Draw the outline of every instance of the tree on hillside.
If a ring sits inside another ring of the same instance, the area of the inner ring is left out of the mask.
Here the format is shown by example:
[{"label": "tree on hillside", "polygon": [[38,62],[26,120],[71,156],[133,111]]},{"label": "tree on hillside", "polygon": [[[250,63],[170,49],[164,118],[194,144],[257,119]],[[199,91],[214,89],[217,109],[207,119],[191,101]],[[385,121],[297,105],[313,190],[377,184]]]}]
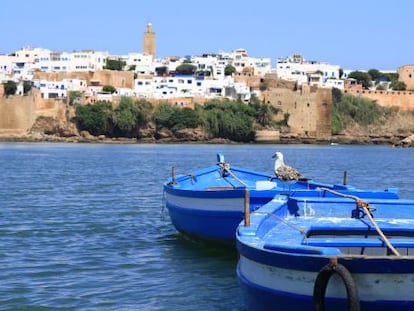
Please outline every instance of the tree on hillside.
[{"label": "tree on hillside", "polygon": [[172,104],[165,103],[160,104],[155,110],[154,115],[154,119],[157,126],[157,128],[165,128],[169,129],[173,126],[173,122],[172,117],[174,113],[176,108],[171,105]]},{"label": "tree on hillside", "polygon": [[156,67],[155,70],[157,76],[163,76],[167,74],[168,74],[168,67],[166,66],[162,66],[160,67]]},{"label": "tree on hillside", "polygon": [[352,78],[357,80],[358,82],[362,84],[364,88],[369,88],[369,87],[371,83],[371,79],[370,75],[366,72],[356,71],[352,71],[348,76],[348,78]]},{"label": "tree on hillside", "polygon": [[110,59],[106,59],[106,63],[104,67],[103,67],[104,69],[113,70],[122,71],[124,68],[126,64],[126,62],[121,60]]},{"label": "tree on hillside", "polygon": [[383,74],[388,80],[389,81],[395,81],[399,79],[399,77],[398,73],[385,73]]},{"label": "tree on hillside", "polygon": [[391,89],[397,91],[402,91],[406,90],[406,85],[405,83],[401,81],[395,81],[397,80],[393,81],[392,81],[390,85]]},{"label": "tree on hillside", "polygon": [[258,124],[259,124],[263,127],[269,126],[270,125],[272,120],[272,116],[277,113],[279,109],[271,105],[263,103],[257,102],[256,103],[252,103],[249,105],[255,109],[255,119]]},{"label": "tree on hillside", "polygon": [[81,100],[82,95],[80,91],[69,91],[68,93],[69,101],[69,105],[73,105],[75,103],[79,103]]},{"label": "tree on hillside", "polygon": [[112,103],[107,101],[97,101],[96,103],[88,105],[75,104],[76,114],[76,118],[79,129],[88,131],[93,135],[97,136],[102,134],[107,135],[112,133]]},{"label": "tree on hillside", "polygon": [[231,76],[235,71],[236,73],[236,68],[233,66],[229,64],[225,66],[224,72],[225,76]]},{"label": "tree on hillside", "polygon": [[376,81],[381,77],[382,77],[382,73],[379,70],[375,69],[371,69],[367,71],[369,72],[368,73],[371,78],[371,80]]},{"label": "tree on hillside", "polygon": [[102,91],[105,92],[111,93],[112,94],[116,92],[116,88],[114,86],[110,85],[106,85],[102,87]]},{"label": "tree on hillside", "polygon": [[197,68],[195,65],[188,63],[184,63],[178,66],[177,65],[175,72],[178,74],[182,74],[191,75],[195,73]]},{"label": "tree on hillside", "polygon": [[23,93],[26,95],[31,91],[32,87],[32,81],[27,81],[27,80],[23,82]]},{"label": "tree on hillside", "polygon": [[131,137],[135,134],[135,130],[141,119],[145,118],[140,111],[137,106],[130,97],[122,97],[120,101],[119,105],[114,111],[112,115],[112,119],[114,126],[114,132],[115,136]]},{"label": "tree on hillside", "polygon": [[210,133],[213,137],[230,139],[235,141],[246,142],[254,140],[255,132],[253,128],[253,123],[256,113],[254,108],[241,102],[223,101],[213,101],[205,103],[202,117],[204,126]]},{"label": "tree on hillside", "polygon": [[188,128],[195,128],[201,124],[201,120],[199,115],[197,111],[187,107],[181,108],[175,107],[167,103],[163,103],[156,109],[154,118],[157,126],[157,128],[165,128],[170,130],[174,132],[181,129]]},{"label": "tree on hillside", "polygon": [[342,98],[342,93],[340,89],[336,88],[332,88],[332,101],[333,103],[337,103],[341,102]]},{"label": "tree on hillside", "polygon": [[17,90],[17,83],[11,80],[7,80],[9,81],[3,83],[4,88],[4,92],[6,96],[12,95],[16,95],[15,94]]}]

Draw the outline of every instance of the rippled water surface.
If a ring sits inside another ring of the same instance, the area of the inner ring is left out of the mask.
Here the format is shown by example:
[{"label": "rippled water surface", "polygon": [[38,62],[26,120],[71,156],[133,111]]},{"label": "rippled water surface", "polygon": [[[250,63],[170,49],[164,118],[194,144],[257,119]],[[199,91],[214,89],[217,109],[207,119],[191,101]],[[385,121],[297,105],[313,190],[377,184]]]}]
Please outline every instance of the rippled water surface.
[{"label": "rippled water surface", "polygon": [[397,149],[384,146],[242,145],[103,145],[2,143],[0,147],[0,310],[245,310],[235,274],[237,254],[232,250],[208,246],[186,240],[174,230],[163,207],[162,183],[171,173],[171,169],[174,165],[179,173],[186,173],[216,163],[216,152],[222,152],[231,164],[267,172],[273,171],[272,153],[280,149],[285,155],[285,162],[297,168],[307,177],[328,182],[342,182],[343,172],[347,171],[348,183],[363,188],[383,189],[387,187],[398,187],[402,198],[414,198],[414,149]]}]

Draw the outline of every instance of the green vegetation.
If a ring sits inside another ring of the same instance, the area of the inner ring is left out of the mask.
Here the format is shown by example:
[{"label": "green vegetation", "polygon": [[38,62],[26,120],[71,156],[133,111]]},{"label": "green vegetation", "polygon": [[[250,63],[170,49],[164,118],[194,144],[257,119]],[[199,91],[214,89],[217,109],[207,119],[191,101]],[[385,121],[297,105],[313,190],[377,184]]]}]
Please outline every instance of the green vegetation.
[{"label": "green vegetation", "polygon": [[81,92],[77,91],[69,91],[68,95],[69,99],[69,105],[72,105],[77,102],[80,102],[82,96]]},{"label": "green vegetation", "polygon": [[348,78],[357,80],[359,84],[360,82],[364,88],[369,88],[369,87],[371,83],[372,79],[368,73],[366,72],[356,71],[352,71],[348,76]]},{"label": "green vegetation", "polygon": [[342,95],[341,91],[335,88],[332,91],[332,118],[331,120],[332,134],[337,134],[350,125],[356,123],[362,126],[366,126],[376,124],[387,118],[391,115],[396,113],[398,109],[379,106],[376,102],[365,98],[353,96],[348,94]]},{"label": "green vegetation", "polygon": [[147,115],[152,109],[152,105],[144,101],[139,101],[134,103],[130,97],[122,97],[120,101],[119,105],[114,111],[112,115],[113,129],[113,135],[117,137],[137,137],[139,128],[146,126],[147,120]]},{"label": "green vegetation", "polygon": [[100,135],[105,135],[110,136],[109,134],[111,133],[112,103],[107,101],[99,101],[93,104],[87,105],[75,104],[76,111],[76,115],[78,126],[80,130],[86,130],[93,135],[97,136]]},{"label": "green vegetation", "polygon": [[184,62],[184,63],[180,64],[182,65],[177,66],[175,71],[177,74],[181,74],[192,75],[196,72],[197,67],[194,65],[193,64]]},{"label": "green vegetation", "polygon": [[121,60],[109,59],[107,59],[106,62],[105,66],[103,67],[104,69],[113,70],[122,71],[124,68],[126,64],[126,62]]},{"label": "green vegetation", "polygon": [[384,90],[387,88],[380,82],[390,82],[390,89],[398,91],[406,90],[406,86],[405,83],[398,81],[398,73],[383,73],[376,69],[371,69],[366,72],[356,71],[351,72],[348,76],[348,78],[352,78],[357,80],[358,82],[362,84],[364,88],[368,88],[375,85],[377,90]]},{"label": "green vegetation", "polygon": [[33,82],[29,81],[25,80],[27,81],[23,81],[23,91],[24,95],[26,95],[31,91],[32,87],[32,83]]},{"label": "green vegetation", "polygon": [[114,109],[112,103],[107,101],[99,101],[93,104],[87,105],[75,104],[77,124],[80,130],[85,130],[96,136],[99,135],[105,135],[109,137],[137,137],[139,128],[146,126],[153,109],[151,103],[142,100],[134,102],[131,98],[126,97],[122,97],[118,106]]},{"label": "green vegetation", "polygon": [[255,136],[255,132],[253,128],[255,113],[255,108],[240,102],[222,101],[210,101],[204,105],[203,110],[199,109],[204,125],[212,138],[226,138],[234,141],[245,142],[252,141]]},{"label": "green vegetation", "polygon": [[226,65],[224,72],[225,76],[229,76],[229,75],[231,76],[235,71],[236,73],[236,68],[233,66],[229,64],[230,65]]},{"label": "green vegetation", "polygon": [[168,129],[174,132],[186,128],[195,128],[201,125],[201,120],[198,114],[195,110],[188,108],[181,108],[175,107],[168,103],[164,103],[159,106],[155,111],[154,116],[155,122],[158,129],[162,129],[163,128]]},{"label": "green vegetation", "polygon": [[3,83],[5,95],[7,96],[11,95],[15,95],[15,94],[17,90],[17,83],[11,80],[9,80]]},{"label": "green vegetation", "polygon": [[392,90],[398,91],[402,91],[406,90],[406,84],[404,82],[395,80],[391,82],[390,86]]},{"label": "green vegetation", "polygon": [[105,92],[110,93],[112,94],[116,92],[116,88],[114,86],[110,85],[106,85],[102,87],[102,91]]},{"label": "green vegetation", "polygon": [[155,69],[156,75],[161,76],[166,75],[168,72],[168,67],[166,66],[162,66],[160,67],[156,67]]},{"label": "green vegetation", "polygon": [[[119,104],[115,109],[111,102],[101,101],[88,105],[75,104],[77,123],[79,130],[85,130],[96,136],[103,135],[110,137],[126,137],[130,138],[139,137],[139,129],[148,127],[150,123],[154,124],[157,130],[167,129],[173,133],[186,128],[204,128],[210,138],[220,138],[243,142],[248,142],[254,140],[255,134],[255,128],[272,126],[272,115],[279,110],[260,102],[254,96],[251,104],[226,100],[213,100],[202,105],[196,104],[195,109],[175,107],[167,103],[162,104],[154,109],[151,103],[144,100],[134,102],[132,98],[122,97]],[[281,125],[286,125],[289,116],[287,115]]]}]

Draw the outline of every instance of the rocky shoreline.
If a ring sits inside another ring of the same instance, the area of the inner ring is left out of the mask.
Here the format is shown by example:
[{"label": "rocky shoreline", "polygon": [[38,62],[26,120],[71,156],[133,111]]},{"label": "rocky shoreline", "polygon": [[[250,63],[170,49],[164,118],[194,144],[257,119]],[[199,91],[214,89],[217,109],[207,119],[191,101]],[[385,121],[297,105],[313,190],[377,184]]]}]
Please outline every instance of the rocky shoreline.
[{"label": "rocky shoreline", "polygon": [[[92,135],[87,132],[81,132],[80,135],[66,137],[52,134],[37,133],[17,134],[0,134],[0,142],[26,142],[30,143],[39,142],[68,143],[92,143],[115,144],[167,144],[171,143],[216,144],[238,144],[236,142],[225,139],[208,139],[204,137],[201,139],[197,139],[185,137],[180,138],[174,137],[166,137],[158,139],[152,137],[138,138],[108,138],[103,135],[97,136]],[[297,135],[285,135],[280,136],[278,140],[262,140],[251,142],[258,144],[318,144],[368,145],[387,145],[395,147],[414,147],[414,135],[407,136],[397,135],[363,135],[359,136],[347,135],[333,135],[329,140],[310,137],[301,137]]]}]

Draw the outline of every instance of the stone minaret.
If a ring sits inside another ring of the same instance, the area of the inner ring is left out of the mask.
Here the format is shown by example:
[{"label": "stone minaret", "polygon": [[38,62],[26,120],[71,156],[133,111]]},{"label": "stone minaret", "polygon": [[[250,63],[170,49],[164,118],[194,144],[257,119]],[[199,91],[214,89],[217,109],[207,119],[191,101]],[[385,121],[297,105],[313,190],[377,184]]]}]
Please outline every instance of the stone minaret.
[{"label": "stone minaret", "polygon": [[151,23],[148,23],[146,32],[144,33],[143,48],[143,54],[150,55],[152,55],[153,59],[155,59],[156,41],[155,33],[153,32]]}]

